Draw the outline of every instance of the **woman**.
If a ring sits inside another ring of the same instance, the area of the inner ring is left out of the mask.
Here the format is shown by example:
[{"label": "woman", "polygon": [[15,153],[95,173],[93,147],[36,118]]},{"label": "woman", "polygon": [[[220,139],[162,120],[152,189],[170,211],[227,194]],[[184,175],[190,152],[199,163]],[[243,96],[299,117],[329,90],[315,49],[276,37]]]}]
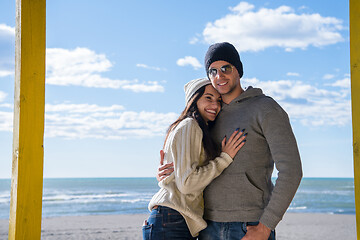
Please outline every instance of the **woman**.
[{"label": "woman", "polygon": [[143,227],[143,239],[195,239],[199,232],[206,227],[206,223],[203,218],[203,191],[207,185],[223,171],[232,162],[235,155],[245,143],[245,134],[236,130],[228,140],[224,137],[222,144],[222,152],[218,151],[216,146],[212,140],[209,131],[209,123],[214,121],[221,108],[221,98],[218,92],[212,87],[211,83],[207,78],[192,80],[184,86],[185,92],[186,107],[179,117],[174,123],[170,125],[164,144],[165,158],[166,163],[174,162],[174,172],[169,176],[159,182],[160,189],[153,197],[149,204],[150,216]]}]

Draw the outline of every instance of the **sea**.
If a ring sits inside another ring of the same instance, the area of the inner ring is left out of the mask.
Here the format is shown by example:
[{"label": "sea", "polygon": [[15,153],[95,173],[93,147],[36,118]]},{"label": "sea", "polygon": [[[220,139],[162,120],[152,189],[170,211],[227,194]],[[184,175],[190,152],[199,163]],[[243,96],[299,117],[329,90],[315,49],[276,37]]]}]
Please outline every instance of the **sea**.
[{"label": "sea", "polygon": [[[44,179],[43,190],[43,204],[42,217],[93,215],[124,214],[148,214],[147,206],[153,194],[157,192],[159,188],[155,178],[58,178],[54,179]],[[308,213],[343,214],[355,214],[354,185],[354,178],[303,178],[299,188],[287,212]],[[0,219],[9,219],[11,179],[0,179]]]}]

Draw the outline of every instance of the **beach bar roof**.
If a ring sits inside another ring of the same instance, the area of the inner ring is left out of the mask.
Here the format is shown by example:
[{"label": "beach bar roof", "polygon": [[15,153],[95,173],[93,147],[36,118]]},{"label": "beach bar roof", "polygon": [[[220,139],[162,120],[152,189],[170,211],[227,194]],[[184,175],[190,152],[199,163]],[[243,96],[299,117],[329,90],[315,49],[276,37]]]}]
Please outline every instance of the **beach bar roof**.
[{"label": "beach bar roof", "polygon": [[[14,110],[12,174],[9,228],[8,240],[21,239],[41,239],[41,232],[42,199],[43,177],[43,147],[44,125],[45,91],[45,57],[46,7],[46,0],[16,0],[16,27],[15,60],[15,87]],[[350,50],[352,107],[353,139],[354,173],[357,236],[360,240],[360,139],[360,13],[360,0],[350,0]]]}]

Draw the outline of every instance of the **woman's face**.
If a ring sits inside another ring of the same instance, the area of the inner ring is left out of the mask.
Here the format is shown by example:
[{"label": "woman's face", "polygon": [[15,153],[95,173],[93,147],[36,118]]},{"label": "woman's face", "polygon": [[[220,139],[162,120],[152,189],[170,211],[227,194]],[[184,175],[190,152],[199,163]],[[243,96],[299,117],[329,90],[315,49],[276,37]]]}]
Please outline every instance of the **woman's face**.
[{"label": "woman's face", "polygon": [[221,97],[219,93],[215,90],[211,84],[210,84],[205,87],[205,89],[204,94],[201,96],[197,102],[197,107],[199,111],[200,114],[206,123],[209,121],[214,121],[221,108]]}]

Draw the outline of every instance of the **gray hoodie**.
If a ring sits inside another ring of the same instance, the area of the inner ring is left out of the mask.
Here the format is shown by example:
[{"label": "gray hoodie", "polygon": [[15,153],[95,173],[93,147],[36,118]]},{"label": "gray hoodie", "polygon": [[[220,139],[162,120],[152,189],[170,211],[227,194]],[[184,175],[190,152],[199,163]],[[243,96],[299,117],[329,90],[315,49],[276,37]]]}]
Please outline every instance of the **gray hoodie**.
[{"label": "gray hoodie", "polygon": [[[273,99],[263,94],[261,89],[250,87],[229,104],[224,104],[212,130],[212,135],[217,144],[220,144],[225,135],[229,137],[236,128],[245,129],[248,134],[246,144],[236,155],[232,164],[204,190],[205,207],[204,219],[220,222],[248,222],[259,221],[268,227],[274,229],[285,213],[295,194],[302,177],[302,171],[301,162],[295,138],[291,128],[287,114]],[[272,183],[271,178],[275,162],[278,171],[279,171],[275,186]]]}]

